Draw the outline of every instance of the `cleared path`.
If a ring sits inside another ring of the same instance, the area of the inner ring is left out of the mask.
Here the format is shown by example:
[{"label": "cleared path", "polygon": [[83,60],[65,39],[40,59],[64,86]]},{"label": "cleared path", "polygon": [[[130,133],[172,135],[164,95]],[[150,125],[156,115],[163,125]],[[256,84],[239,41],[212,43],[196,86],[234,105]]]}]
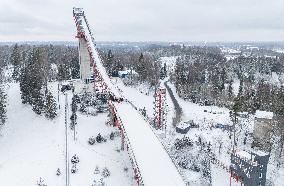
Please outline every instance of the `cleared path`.
[{"label": "cleared path", "polygon": [[174,105],[175,113],[175,117],[173,119],[173,126],[175,127],[177,124],[178,123],[181,121],[182,114],[182,112],[183,114],[182,109],[179,104],[173,93],[171,89],[168,85],[167,83],[169,82],[167,81],[165,82],[164,83],[164,84],[167,90]]}]

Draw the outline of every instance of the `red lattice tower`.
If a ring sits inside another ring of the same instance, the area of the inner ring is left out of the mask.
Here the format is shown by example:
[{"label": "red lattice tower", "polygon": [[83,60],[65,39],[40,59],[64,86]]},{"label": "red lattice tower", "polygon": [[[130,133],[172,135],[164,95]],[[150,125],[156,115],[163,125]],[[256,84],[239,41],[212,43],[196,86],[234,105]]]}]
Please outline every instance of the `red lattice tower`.
[{"label": "red lattice tower", "polygon": [[165,109],[166,93],[166,89],[160,87],[160,88],[156,90],[155,97],[154,114],[154,124],[155,128],[160,129],[164,128],[165,126],[165,120],[166,122],[165,113],[166,115]]}]

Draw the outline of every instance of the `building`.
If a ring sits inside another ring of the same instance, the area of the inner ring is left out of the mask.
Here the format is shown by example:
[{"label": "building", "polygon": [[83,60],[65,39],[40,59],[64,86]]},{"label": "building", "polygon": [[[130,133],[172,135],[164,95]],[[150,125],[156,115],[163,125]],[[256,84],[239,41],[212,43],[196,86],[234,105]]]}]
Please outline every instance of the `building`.
[{"label": "building", "polygon": [[196,124],[195,124],[193,120],[189,120],[189,121],[179,123],[176,127],[176,132],[182,134],[186,134],[190,129],[191,128],[196,128],[200,127]]},{"label": "building", "polygon": [[261,151],[251,152],[241,150],[239,151],[235,151],[235,152],[231,154],[230,179],[230,183],[234,178],[237,182],[241,182],[245,186],[265,186],[266,180],[267,166],[269,159],[269,154],[265,153]]},{"label": "building", "polygon": [[121,70],[123,71],[118,71],[118,77],[123,78],[125,78],[129,76],[130,75],[136,75],[137,73],[133,70]]},{"label": "building", "polygon": [[92,77],[93,73],[92,67],[93,65],[89,62],[91,61],[89,53],[87,47],[88,49],[88,46],[86,40],[83,38],[79,38],[79,54],[80,72],[80,78],[83,82],[88,83],[90,82],[90,78]]},{"label": "building", "polygon": [[255,114],[254,130],[253,135],[253,142],[252,146],[254,147],[258,147],[263,150],[268,151],[269,151],[270,145],[270,133],[272,129],[273,125],[273,113],[271,112],[257,110]]}]

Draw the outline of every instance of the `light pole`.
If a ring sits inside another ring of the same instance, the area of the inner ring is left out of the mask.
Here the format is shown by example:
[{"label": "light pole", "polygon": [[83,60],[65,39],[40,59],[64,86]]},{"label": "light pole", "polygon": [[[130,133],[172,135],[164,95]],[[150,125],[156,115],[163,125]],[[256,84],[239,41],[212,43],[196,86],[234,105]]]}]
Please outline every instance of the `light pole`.
[{"label": "light pole", "polygon": [[67,131],[68,111],[68,98],[67,93],[64,93],[65,97],[65,157],[66,179],[66,186],[69,186],[69,165],[68,150],[68,135]]}]

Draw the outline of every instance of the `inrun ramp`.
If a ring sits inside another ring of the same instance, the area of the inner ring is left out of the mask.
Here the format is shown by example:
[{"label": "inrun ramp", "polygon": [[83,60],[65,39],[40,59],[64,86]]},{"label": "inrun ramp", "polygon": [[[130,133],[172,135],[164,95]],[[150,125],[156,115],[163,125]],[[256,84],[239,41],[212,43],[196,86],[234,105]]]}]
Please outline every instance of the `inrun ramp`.
[{"label": "inrun ramp", "polygon": [[132,149],[135,155],[136,161],[139,167],[140,172],[142,176],[143,182],[146,186],[180,186],[185,185],[177,169],[162,145],[156,136],[153,132],[148,123],[144,120],[143,116],[128,103],[126,101],[121,103],[114,103],[115,108],[117,109],[117,113],[120,118],[122,124],[129,140]]},{"label": "inrun ramp", "polygon": [[[127,135],[123,138],[127,138],[127,148],[130,158],[135,161],[135,167],[136,165],[139,172],[137,180],[138,185],[153,186],[185,186],[185,184],[177,169],[161,143],[152,130],[149,123],[146,122],[142,116],[131,104],[126,101],[118,102],[112,102],[116,115],[122,126],[120,128]],[[91,57],[94,61],[94,65],[100,73],[103,80],[107,87],[107,91],[108,91],[117,98],[123,97],[116,86],[111,81],[107,74],[105,69],[103,66],[102,61],[96,48],[95,42],[83,9],[79,8],[73,8],[73,14],[76,24],[79,37],[85,39],[88,45],[88,50]]]}]

